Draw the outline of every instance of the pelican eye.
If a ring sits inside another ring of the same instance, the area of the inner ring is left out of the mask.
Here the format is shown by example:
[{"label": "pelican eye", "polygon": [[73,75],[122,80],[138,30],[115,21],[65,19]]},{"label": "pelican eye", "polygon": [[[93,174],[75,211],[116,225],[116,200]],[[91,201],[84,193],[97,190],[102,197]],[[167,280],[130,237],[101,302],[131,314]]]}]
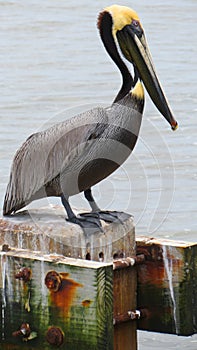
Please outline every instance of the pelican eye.
[{"label": "pelican eye", "polygon": [[140,38],[141,38],[143,34],[143,30],[142,28],[139,20],[133,19],[131,23],[130,27],[135,34]]},{"label": "pelican eye", "polygon": [[132,19],[132,23],[135,27],[139,27],[140,24],[139,21],[134,19],[133,21]]}]

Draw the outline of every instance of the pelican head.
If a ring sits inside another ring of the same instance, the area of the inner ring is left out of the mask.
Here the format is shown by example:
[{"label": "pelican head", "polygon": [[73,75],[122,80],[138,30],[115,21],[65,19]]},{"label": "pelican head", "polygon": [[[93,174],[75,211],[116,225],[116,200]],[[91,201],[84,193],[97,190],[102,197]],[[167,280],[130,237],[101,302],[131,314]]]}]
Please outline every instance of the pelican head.
[{"label": "pelican head", "polygon": [[[138,15],[135,11],[125,6],[113,5],[109,7],[106,7],[99,17],[98,24],[102,39],[107,50],[113,60],[117,63],[114,57],[118,55],[120,51],[128,61],[133,64],[136,75],[142,81],[154,104],[171,126],[172,130],[175,130],[179,126],[173,116],[166,98],[163,91],[155,70],[147,43],[144,31]],[[104,27],[106,22],[111,22],[111,34],[117,51],[114,55],[113,49],[108,46],[110,45],[105,44]],[[136,83],[135,78],[134,79],[134,83]]]}]

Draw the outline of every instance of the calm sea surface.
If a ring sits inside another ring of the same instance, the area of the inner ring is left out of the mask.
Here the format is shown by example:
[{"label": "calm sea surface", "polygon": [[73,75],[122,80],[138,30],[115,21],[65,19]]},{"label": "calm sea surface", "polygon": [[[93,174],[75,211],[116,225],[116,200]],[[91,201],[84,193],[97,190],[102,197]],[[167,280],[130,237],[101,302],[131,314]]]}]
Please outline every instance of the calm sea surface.
[{"label": "calm sea surface", "polygon": [[[159,0],[119,1],[119,4],[126,5],[134,8],[140,16],[158,74],[175,116],[179,123],[179,130],[172,132],[169,126],[153,105],[148,96],[139,140],[132,155],[122,167],[110,177],[94,188],[94,192],[100,207],[124,210],[133,214],[135,218],[137,235],[146,235],[191,241],[196,241],[197,223],[197,70],[197,23],[196,19],[197,7],[197,0]],[[9,170],[15,151],[30,134],[66,118],[97,105],[110,105],[120,87],[120,76],[115,66],[105,52],[98,35],[96,25],[97,15],[102,8],[111,4],[105,0],[95,1],[88,0],[76,1],[24,0],[0,1],[0,182],[0,200],[1,208],[9,174]],[[159,349],[197,349],[197,336],[187,338],[143,332],[139,332],[139,350]],[[86,203],[79,194],[71,200],[74,207],[86,208]],[[52,204],[60,201],[51,199]]]}]

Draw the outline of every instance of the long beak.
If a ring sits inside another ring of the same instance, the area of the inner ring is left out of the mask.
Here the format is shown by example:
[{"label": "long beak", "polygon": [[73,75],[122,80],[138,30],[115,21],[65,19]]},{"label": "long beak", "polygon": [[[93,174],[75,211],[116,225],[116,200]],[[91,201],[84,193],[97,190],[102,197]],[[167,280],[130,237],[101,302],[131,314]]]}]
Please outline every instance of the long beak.
[{"label": "long beak", "polygon": [[166,98],[163,91],[160,83],[154,68],[151,55],[149,51],[147,43],[143,31],[139,36],[135,34],[132,28],[127,25],[121,31],[117,32],[117,38],[121,49],[123,53],[127,60],[134,64],[153,102],[158,109],[171,126],[172,130],[176,130],[178,126],[176,121],[173,116]]}]

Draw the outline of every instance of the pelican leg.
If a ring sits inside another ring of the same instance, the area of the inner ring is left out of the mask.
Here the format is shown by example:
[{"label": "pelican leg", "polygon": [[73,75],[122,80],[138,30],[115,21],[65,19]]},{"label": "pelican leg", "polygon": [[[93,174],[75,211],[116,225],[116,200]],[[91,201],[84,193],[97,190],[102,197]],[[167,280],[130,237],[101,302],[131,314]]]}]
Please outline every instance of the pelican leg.
[{"label": "pelican leg", "polygon": [[102,226],[100,221],[98,217],[77,217],[72,210],[67,198],[63,195],[61,195],[61,200],[64,207],[67,213],[68,217],[69,218],[65,220],[79,225],[83,230],[85,234],[96,233],[94,232],[103,231]]},{"label": "pelican leg", "polygon": [[97,205],[92,195],[91,189],[87,189],[89,190],[84,191],[85,198],[87,199],[92,210],[92,212],[88,213],[81,213],[80,216],[85,217],[93,217],[98,218],[101,220],[103,220],[110,223],[115,222],[123,223],[126,220],[131,217],[131,215],[123,212],[115,211],[102,211]]},{"label": "pelican leg", "polygon": [[92,195],[92,193],[91,188],[89,189],[85,191],[84,190],[84,195],[85,197],[88,201],[93,213],[96,213],[101,211],[101,210],[97,205]]}]

